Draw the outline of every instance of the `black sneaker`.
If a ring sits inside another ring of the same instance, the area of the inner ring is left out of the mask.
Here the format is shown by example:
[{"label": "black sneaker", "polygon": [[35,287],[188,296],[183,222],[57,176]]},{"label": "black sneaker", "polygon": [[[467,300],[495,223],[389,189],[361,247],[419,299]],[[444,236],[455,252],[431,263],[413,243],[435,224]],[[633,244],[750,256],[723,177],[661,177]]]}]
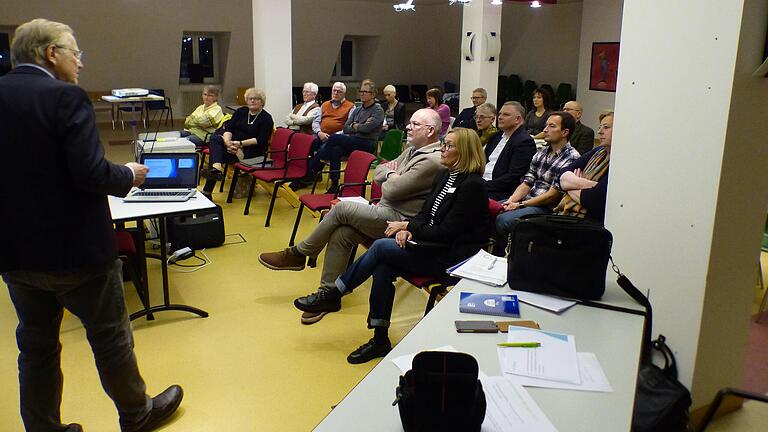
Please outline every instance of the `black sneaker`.
[{"label": "black sneaker", "polygon": [[373,359],[386,356],[392,350],[391,343],[388,339],[382,342],[378,342],[372,338],[366,343],[362,345],[354,351],[347,357],[347,361],[352,364],[358,364],[365,363]]},{"label": "black sneaker", "polygon": [[320,312],[335,312],[341,310],[341,294],[334,288],[324,289],[326,288],[320,288],[317,292],[295,299],[294,302],[295,307],[305,312],[317,313]]}]

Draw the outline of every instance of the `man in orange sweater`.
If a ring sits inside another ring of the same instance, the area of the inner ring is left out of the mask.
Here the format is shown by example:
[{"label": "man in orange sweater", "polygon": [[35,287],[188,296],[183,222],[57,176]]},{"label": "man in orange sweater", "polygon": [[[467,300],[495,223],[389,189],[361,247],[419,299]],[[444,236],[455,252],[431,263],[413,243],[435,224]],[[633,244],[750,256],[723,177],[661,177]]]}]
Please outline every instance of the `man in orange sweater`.
[{"label": "man in orange sweater", "polygon": [[[332,91],[331,100],[325,102],[321,105],[320,113],[315,119],[312,124],[312,129],[316,137],[312,144],[312,152],[314,153],[321,145],[327,141],[330,136],[342,130],[350,112],[354,107],[354,103],[345,99],[346,89],[346,85],[341,82],[335,82],[332,87]],[[312,178],[302,179],[302,181],[295,181],[288,186],[293,190],[297,190],[314,181],[314,175]]]}]

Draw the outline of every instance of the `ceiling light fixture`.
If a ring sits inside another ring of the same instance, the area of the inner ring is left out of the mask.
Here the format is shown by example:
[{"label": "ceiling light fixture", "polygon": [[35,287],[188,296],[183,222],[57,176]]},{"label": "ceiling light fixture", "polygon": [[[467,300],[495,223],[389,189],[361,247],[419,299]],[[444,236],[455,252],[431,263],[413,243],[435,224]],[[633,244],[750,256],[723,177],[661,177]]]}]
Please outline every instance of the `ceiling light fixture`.
[{"label": "ceiling light fixture", "polygon": [[462,5],[467,4],[471,2],[471,0],[449,0],[449,5],[452,5],[458,3]]},{"label": "ceiling light fixture", "polygon": [[492,0],[491,3],[491,5],[502,5],[502,0]]},{"label": "ceiling light fixture", "polygon": [[531,2],[530,7],[533,8],[539,8],[541,7],[541,3],[537,0],[535,0]]}]

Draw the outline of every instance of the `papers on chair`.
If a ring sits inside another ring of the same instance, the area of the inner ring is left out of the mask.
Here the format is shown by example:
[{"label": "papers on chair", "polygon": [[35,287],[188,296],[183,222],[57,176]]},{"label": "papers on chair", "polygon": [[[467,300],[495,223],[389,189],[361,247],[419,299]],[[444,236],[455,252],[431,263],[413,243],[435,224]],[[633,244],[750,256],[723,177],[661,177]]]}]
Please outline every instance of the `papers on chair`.
[{"label": "papers on chair", "polygon": [[571,335],[533,329],[509,327],[507,342],[539,342],[542,346],[535,348],[497,348],[502,371],[506,373],[554,381],[578,384],[582,382],[579,371],[579,364],[575,346],[575,338]]},{"label": "papers on chair", "polygon": [[505,377],[518,384],[524,386],[576,390],[583,391],[614,392],[595,354],[593,353],[579,352],[577,355],[581,380],[581,384],[574,384],[562,382],[552,381],[528,377],[518,375],[506,374]]},{"label": "papers on chair", "polygon": [[544,414],[540,408],[523,387],[503,377],[490,377],[480,376],[486,398],[486,413],[481,432],[504,432],[508,431],[525,432],[546,432],[557,431],[550,421]]},{"label": "papers on chair", "polygon": [[497,257],[481,249],[477,254],[465,261],[447,269],[447,273],[453,276],[469,279],[489,285],[496,286],[503,286],[507,281],[507,258]]},{"label": "papers on chair", "polygon": [[517,296],[519,301],[537,307],[559,313],[575,305],[576,301],[566,300],[556,297],[528,292],[512,290],[511,293]]},{"label": "papers on chair", "polygon": [[339,201],[354,202],[366,205],[370,204],[368,200],[363,197],[359,196],[353,196],[351,197],[338,197]]},{"label": "papers on chair", "polygon": [[[412,362],[417,353],[414,353],[405,355],[392,359],[392,362],[404,373],[405,373],[412,368]],[[449,345],[426,350],[423,351],[436,351],[457,352],[457,350]]]}]

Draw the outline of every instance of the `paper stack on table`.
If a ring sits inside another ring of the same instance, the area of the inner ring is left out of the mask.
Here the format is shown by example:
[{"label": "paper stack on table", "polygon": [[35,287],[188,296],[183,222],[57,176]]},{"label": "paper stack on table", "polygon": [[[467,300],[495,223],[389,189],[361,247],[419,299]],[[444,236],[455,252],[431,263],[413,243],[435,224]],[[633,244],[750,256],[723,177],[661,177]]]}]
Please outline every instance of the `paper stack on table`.
[{"label": "paper stack on table", "polygon": [[465,261],[446,270],[450,275],[468,279],[494,286],[503,286],[507,281],[507,258],[497,257],[481,249],[477,254]]}]

